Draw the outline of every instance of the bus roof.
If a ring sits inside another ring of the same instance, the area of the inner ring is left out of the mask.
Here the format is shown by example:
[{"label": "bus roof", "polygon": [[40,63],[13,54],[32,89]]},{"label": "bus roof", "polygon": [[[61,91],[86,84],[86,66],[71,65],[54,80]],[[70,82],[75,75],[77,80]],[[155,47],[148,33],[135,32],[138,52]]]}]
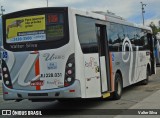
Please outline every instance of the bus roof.
[{"label": "bus roof", "polygon": [[111,13],[107,11],[108,12],[98,11],[82,11],[72,8],[70,8],[74,13],[80,15],[93,18],[105,21],[107,21],[121,24],[135,27],[144,29],[149,30],[150,30],[152,34],[152,30],[150,27],[136,24],[134,23],[129,22],[125,19],[121,17],[116,15],[113,13]]},{"label": "bus roof", "polygon": [[[150,27],[138,25],[133,23],[129,22],[123,18],[119,16],[118,16],[113,13],[106,11],[108,12],[98,11],[84,11],[73,8],[67,7],[49,7],[45,8],[40,8],[28,9],[20,11],[16,11],[19,12],[23,12],[29,10],[33,10],[40,9],[38,10],[43,9],[50,9],[55,8],[59,9],[63,8],[63,9],[67,8],[75,14],[84,16],[89,17],[96,19],[103,20],[103,21],[107,21],[121,24],[135,27],[149,30],[152,32],[151,28]],[[8,13],[11,14],[13,13]]]}]

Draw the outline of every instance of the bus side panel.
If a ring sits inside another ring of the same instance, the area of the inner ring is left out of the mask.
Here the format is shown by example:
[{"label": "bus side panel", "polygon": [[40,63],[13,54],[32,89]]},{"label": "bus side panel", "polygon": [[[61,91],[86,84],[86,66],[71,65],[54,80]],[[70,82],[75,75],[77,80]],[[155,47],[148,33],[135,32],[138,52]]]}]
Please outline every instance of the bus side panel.
[{"label": "bus side panel", "polygon": [[115,80],[115,75],[118,70],[121,72],[123,81],[123,87],[127,86],[128,84],[129,86],[129,66],[130,62],[123,62],[122,57],[122,52],[112,52],[112,65],[114,76],[113,76]]},{"label": "bus side panel", "polygon": [[146,73],[147,65],[149,62],[150,56],[146,55],[146,51],[134,51],[130,52],[126,52],[124,56],[123,52],[115,52],[111,54],[115,56],[112,56],[113,70],[113,71],[115,74],[117,70],[121,70],[120,71],[122,75],[123,81],[123,87],[129,86],[130,85],[143,80],[146,79]]},{"label": "bus side panel", "polygon": [[155,51],[156,55],[155,53],[156,59],[156,64],[160,64],[160,32],[158,32],[156,36],[156,46],[155,44],[156,51],[155,49],[156,53]]},{"label": "bus side panel", "polygon": [[156,63],[157,65],[160,64],[160,47],[159,40],[157,40],[157,45],[156,43],[155,51]]},{"label": "bus side panel", "polygon": [[85,89],[84,70],[83,61],[84,63],[83,57],[84,59],[83,54],[81,48],[80,43],[78,39],[77,25],[76,20],[75,14],[74,11],[73,11],[69,9],[69,18],[70,18],[69,20],[70,24],[69,22],[70,28],[70,37],[73,38],[74,44],[75,48],[74,46],[75,52],[75,68],[76,66],[75,75],[75,79],[79,80],[80,81],[80,85],[81,97],[84,98],[85,98],[86,94],[85,96]]},{"label": "bus side panel", "polygon": [[99,55],[97,54],[84,54],[84,69],[85,73],[86,89],[86,98],[97,97],[101,97],[101,88],[100,79],[99,64]]},{"label": "bus side panel", "polygon": [[106,74],[106,64],[105,57],[103,56],[101,57],[100,58],[100,64],[101,70],[100,68],[101,72],[101,80],[102,88],[102,92],[104,92],[108,91],[108,84],[107,80],[108,78]]},{"label": "bus side panel", "polygon": [[148,64],[150,60],[149,59],[150,56],[148,56],[146,55],[146,51],[138,51],[138,55],[137,66],[137,70],[136,68],[137,72],[137,75],[135,76],[137,76],[135,80],[137,82],[141,81],[145,79],[146,79],[147,65]]}]

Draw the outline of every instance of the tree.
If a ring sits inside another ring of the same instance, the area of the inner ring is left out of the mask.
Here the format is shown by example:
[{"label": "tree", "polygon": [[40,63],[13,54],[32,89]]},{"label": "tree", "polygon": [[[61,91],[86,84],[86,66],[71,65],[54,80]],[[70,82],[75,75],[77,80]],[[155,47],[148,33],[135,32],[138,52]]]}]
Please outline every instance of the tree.
[{"label": "tree", "polygon": [[158,31],[159,32],[160,32],[160,28],[157,28],[153,22],[152,21],[149,25],[149,28],[150,26],[153,32],[153,35],[156,35]]}]

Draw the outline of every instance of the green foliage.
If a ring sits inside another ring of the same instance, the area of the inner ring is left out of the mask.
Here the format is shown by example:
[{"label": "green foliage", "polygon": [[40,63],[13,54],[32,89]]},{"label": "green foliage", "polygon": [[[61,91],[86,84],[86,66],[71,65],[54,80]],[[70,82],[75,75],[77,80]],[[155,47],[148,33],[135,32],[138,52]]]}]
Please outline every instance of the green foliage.
[{"label": "green foliage", "polygon": [[152,21],[149,26],[150,27],[152,28],[153,34],[154,35],[158,34],[156,33],[159,32],[160,32],[160,26],[159,28],[155,26],[155,25]]}]

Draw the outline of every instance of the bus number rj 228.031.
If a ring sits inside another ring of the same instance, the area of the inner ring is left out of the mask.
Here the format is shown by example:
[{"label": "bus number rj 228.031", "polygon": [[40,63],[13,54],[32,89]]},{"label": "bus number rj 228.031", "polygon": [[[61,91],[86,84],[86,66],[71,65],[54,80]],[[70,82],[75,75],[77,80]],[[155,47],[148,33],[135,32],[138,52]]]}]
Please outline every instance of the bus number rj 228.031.
[{"label": "bus number rj 228.031", "polygon": [[62,77],[62,73],[47,73],[45,74],[41,74],[42,79],[43,78],[52,77]]}]

